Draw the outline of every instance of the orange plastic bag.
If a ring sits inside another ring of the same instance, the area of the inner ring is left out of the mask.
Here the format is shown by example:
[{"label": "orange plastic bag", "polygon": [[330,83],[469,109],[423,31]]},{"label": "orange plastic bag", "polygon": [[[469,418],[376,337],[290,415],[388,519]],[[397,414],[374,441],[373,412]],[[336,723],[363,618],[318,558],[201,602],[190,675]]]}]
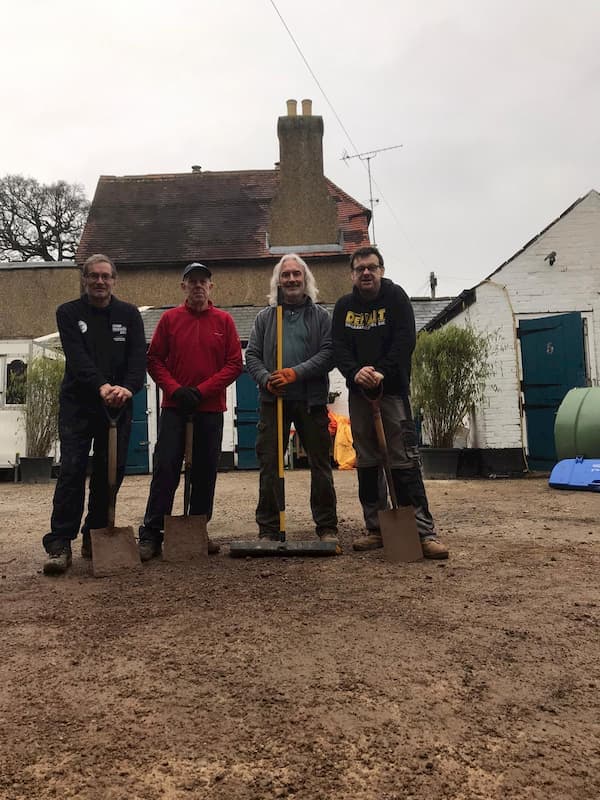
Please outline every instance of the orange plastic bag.
[{"label": "orange plastic bag", "polygon": [[333,453],[334,459],[337,463],[340,470],[354,469],[356,466],[356,454],[354,448],[349,417],[341,415],[334,415],[329,414],[334,417],[337,424],[337,428],[334,443],[334,449]]},{"label": "orange plastic bag", "polygon": [[337,429],[337,417],[339,416],[328,410],[328,430],[331,437],[335,437]]}]

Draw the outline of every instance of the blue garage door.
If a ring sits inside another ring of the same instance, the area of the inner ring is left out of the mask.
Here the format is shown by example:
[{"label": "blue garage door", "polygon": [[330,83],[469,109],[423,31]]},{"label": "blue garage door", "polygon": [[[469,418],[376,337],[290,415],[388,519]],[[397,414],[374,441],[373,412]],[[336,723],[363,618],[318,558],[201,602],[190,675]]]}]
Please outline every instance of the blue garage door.
[{"label": "blue garage door", "polygon": [[519,326],[523,371],[523,382],[524,408],[526,419],[529,457],[528,462],[532,470],[551,470],[557,460],[554,443],[554,425],[557,409],[570,388],[586,386],[583,323],[580,312],[573,313],[520,321]]},{"label": "blue garage door", "polygon": [[258,387],[248,373],[244,371],[236,381],[236,394],[235,423],[237,431],[237,441],[238,469],[258,469],[258,462],[256,457],[255,448],[257,429],[256,427],[259,419],[259,398]]},{"label": "blue garage door", "polygon": [[145,386],[133,396],[132,417],[132,425],[127,457],[126,474],[147,474],[149,470],[149,453],[147,406],[147,390]]}]

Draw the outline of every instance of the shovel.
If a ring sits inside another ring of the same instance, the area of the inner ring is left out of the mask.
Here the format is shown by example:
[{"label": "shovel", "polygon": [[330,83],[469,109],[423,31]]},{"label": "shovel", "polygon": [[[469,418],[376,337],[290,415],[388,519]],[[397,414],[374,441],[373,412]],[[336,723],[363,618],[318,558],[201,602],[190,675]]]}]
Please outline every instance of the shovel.
[{"label": "shovel", "polygon": [[189,416],[186,422],[185,431],[184,472],[184,512],[182,516],[166,516],[164,527],[163,560],[174,562],[186,562],[192,559],[208,560],[208,548],[207,519],[206,515],[189,515],[191,487],[192,458],[194,429],[193,416]]},{"label": "shovel", "polygon": [[394,563],[406,563],[416,561],[423,558],[422,548],[416,524],[414,508],[410,506],[399,507],[391,470],[390,462],[382,419],[379,397],[375,398],[366,397],[371,405],[375,429],[380,453],[382,457],[388,490],[392,504],[392,509],[378,511],[378,515],[386,560]]},{"label": "shovel", "polygon": [[115,527],[115,510],[117,490],[117,421],[120,414],[114,417],[106,410],[109,423],[108,434],[108,514],[107,527],[90,530],[92,549],[92,572],[95,577],[105,577],[127,569],[141,568],[141,562],[132,526]]}]

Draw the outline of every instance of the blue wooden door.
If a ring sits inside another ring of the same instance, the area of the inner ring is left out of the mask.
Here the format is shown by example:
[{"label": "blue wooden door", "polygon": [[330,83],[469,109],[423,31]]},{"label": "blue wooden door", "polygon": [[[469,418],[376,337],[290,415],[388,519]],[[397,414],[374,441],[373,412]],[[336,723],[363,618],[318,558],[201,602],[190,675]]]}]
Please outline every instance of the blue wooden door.
[{"label": "blue wooden door", "polygon": [[524,408],[527,426],[528,462],[531,469],[550,470],[556,462],[554,439],[554,423],[558,408],[567,392],[572,388],[586,385],[583,326],[580,312],[520,321],[518,334],[520,339],[523,370],[523,382]]},{"label": "blue wooden door", "polygon": [[127,457],[126,474],[147,474],[149,470],[149,451],[147,405],[147,390],[145,386],[133,396],[132,410],[132,424]]},{"label": "blue wooden door", "polygon": [[236,381],[236,394],[235,423],[237,431],[237,441],[238,469],[257,469],[259,465],[256,456],[255,448],[257,429],[257,425],[259,418],[259,395],[257,385],[247,372],[243,372]]}]

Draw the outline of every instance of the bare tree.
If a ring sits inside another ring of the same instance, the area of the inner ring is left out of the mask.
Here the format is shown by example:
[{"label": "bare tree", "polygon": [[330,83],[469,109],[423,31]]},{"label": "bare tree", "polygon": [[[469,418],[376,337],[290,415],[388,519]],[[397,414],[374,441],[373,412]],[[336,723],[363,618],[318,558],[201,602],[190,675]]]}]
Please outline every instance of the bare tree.
[{"label": "bare tree", "polygon": [[89,209],[89,204],[81,185],[61,181],[51,184],[41,184],[37,180],[19,175],[6,175],[0,182],[0,261],[54,261],[74,258],[77,247]]}]

